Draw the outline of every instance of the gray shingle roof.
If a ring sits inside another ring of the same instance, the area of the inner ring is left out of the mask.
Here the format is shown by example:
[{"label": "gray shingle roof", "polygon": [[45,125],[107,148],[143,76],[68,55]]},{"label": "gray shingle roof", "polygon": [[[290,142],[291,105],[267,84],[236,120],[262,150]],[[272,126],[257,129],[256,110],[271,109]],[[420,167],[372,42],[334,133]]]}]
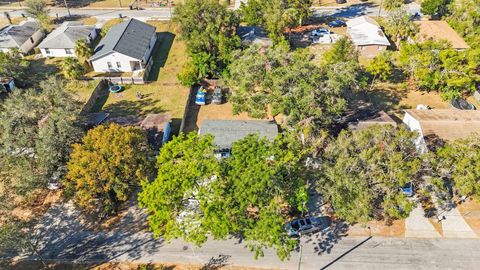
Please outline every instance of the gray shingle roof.
[{"label": "gray shingle roof", "polygon": [[77,40],[83,39],[87,39],[88,35],[96,28],[93,26],[85,26],[80,22],[64,22],[62,25],[50,33],[38,46],[38,48],[61,49],[68,48],[73,49]]},{"label": "gray shingle roof", "polygon": [[256,134],[269,140],[274,140],[278,133],[278,128],[275,122],[263,120],[203,120],[201,127],[198,134],[203,135],[210,134],[214,136],[214,142],[217,147],[224,149],[232,148],[231,147],[233,143],[244,138],[250,134]]},{"label": "gray shingle roof", "polygon": [[151,25],[132,18],[117,25],[113,26],[95,49],[94,54],[89,60],[95,60],[111,52],[116,52],[141,60],[148,48],[151,38],[156,31],[155,27]]},{"label": "gray shingle roof", "polygon": [[32,21],[28,21],[20,25],[11,25],[7,26],[0,30],[0,48],[19,48],[23,44],[36,32],[40,29],[37,23]]}]

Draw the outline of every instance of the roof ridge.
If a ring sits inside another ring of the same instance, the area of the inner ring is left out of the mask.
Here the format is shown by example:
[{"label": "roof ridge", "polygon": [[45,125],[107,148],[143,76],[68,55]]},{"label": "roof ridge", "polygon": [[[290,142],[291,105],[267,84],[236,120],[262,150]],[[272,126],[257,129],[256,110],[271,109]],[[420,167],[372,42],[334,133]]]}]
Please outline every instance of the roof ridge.
[{"label": "roof ridge", "polygon": [[130,24],[134,19],[135,18],[130,18],[127,22],[127,23],[121,34],[120,36],[119,34],[119,38],[116,41],[114,46],[112,47],[112,51],[117,51],[115,50],[119,42],[123,36],[125,32]]}]

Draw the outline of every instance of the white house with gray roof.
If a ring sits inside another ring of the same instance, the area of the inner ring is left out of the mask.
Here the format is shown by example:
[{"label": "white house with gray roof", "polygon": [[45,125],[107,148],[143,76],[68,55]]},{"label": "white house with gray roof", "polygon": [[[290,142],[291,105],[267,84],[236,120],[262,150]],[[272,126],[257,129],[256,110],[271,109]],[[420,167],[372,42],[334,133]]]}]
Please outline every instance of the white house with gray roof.
[{"label": "white house with gray roof", "polygon": [[148,62],[157,39],[155,27],[148,24],[132,18],[112,27],[96,47],[93,56],[89,59],[95,72],[131,72],[144,70]]},{"label": "white house with gray roof", "polygon": [[349,20],[346,22],[347,26],[347,34],[351,39],[360,54],[368,58],[372,58],[381,52],[386,50],[389,45],[391,45],[388,39],[387,39],[380,26],[375,20],[370,17],[366,16],[361,16]]},{"label": "white house with gray roof", "polygon": [[39,48],[41,52],[44,57],[75,57],[75,43],[79,40],[84,39],[90,42],[94,40],[97,35],[97,32],[95,26],[88,26],[84,25],[80,22],[64,22],[61,26],[52,31],[37,47]]},{"label": "white house with gray roof", "polygon": [[0,30],[0,51],[7,52],[13,49],[18,49],[21,54],[26,54],[30,52],[42,39],[44,37],[44,33],[36,22],[32,21],[26,21],[17,25],[10,25],[6,26]]}]

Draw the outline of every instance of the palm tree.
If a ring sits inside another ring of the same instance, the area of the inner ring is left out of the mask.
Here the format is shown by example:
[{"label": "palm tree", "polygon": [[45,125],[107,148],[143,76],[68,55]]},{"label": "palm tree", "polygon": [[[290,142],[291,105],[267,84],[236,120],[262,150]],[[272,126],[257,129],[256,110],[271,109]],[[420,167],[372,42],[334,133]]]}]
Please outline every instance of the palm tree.
[{"label": "palm tree", "polygon": [[85,70],[83,66],[79,63],[78,59],[71,57],[67,57],[62,61],[61,65],[63,74],[64,74],[65,78],[70,79],[77,79],[85,73]]},{"label": "palm tree", "polygon": [[83,63],[88,69],[89,65],[88,59],[92,56],[93,52],[93,50],[89,42],[85,39],[80,39],[76,41],[75,46],[75,54],[78,58],[82,60]]}]

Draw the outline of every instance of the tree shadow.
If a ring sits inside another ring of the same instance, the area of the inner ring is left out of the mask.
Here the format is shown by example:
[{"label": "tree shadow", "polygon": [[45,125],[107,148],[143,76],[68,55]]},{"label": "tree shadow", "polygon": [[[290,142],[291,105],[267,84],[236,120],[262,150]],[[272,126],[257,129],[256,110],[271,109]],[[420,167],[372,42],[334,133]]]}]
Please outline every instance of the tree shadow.
[{"label": "tree shadow", "polygon": [[147,95],[143,98],[138,100],[121,100],[117,102],[109,104],[103,107],[103,111],[110,113],[111,117],[109,118],[122,117],[129,117],[138,118],[152,113],[155,114],[167,112],[160,106],[152,106],[157,102]]},{"label": "tree shadow", "polygon": [[329,16],[334,17],[352,18],[364,15],[368,15],[367,10],[369,8],[377,7],[378,5],[374,3],[361,3],[359,4],[354,4],[350,6],[341,8],[336,10],[334,13]]},{"label": "tree shadow", "polygon": [[57,75],[59,73],[60,69],[58,65],[51,63],[47,63],[46,58],[33,59],[35,60],[30,61],[29,71],[26,77],[28,77],[24,80],[25,84],[25,87],[30,87],[37,86],[40,82],[53,75]]},{"label": "tree shadow", "polygon": [[167,60],[174,40],[176,36],[170,32],[158,32],[157,35],[158,40],[152,54],[153,62],[151,69],[148,76],[148,81],[157,81],[161,68],[164,67]]},{"label": "tree shadow", "polygon": [[180,132],[188,133],[194,131],[198,130],[199,128],[197,124],[198,117],[201,106],[195,104],[195,94],[199,86],[193,86],[195,87],[191,87],[188,102],[182,125],[181,124]]},{"label": "tree shadow", "polygon": [[314,247],[314,252],[319,255],[321,255],[325,253],[329,254],[334,246],[336,244],[344,237],[348,236],[347,232],[348,232],[349,225],[347,223],[340,221],[334,221],[326,231],[323,231],[314,235],[307,240],[306,243],[312,243]]},{"label": "tree shadow", "polygon": [[221,254],[217,257],[211,257],[208,262],[201,267],[200,270],[214,270],[219,269],[223,267],[228,265],[228,261],[231,256],[229,255],[225,255]]}]

